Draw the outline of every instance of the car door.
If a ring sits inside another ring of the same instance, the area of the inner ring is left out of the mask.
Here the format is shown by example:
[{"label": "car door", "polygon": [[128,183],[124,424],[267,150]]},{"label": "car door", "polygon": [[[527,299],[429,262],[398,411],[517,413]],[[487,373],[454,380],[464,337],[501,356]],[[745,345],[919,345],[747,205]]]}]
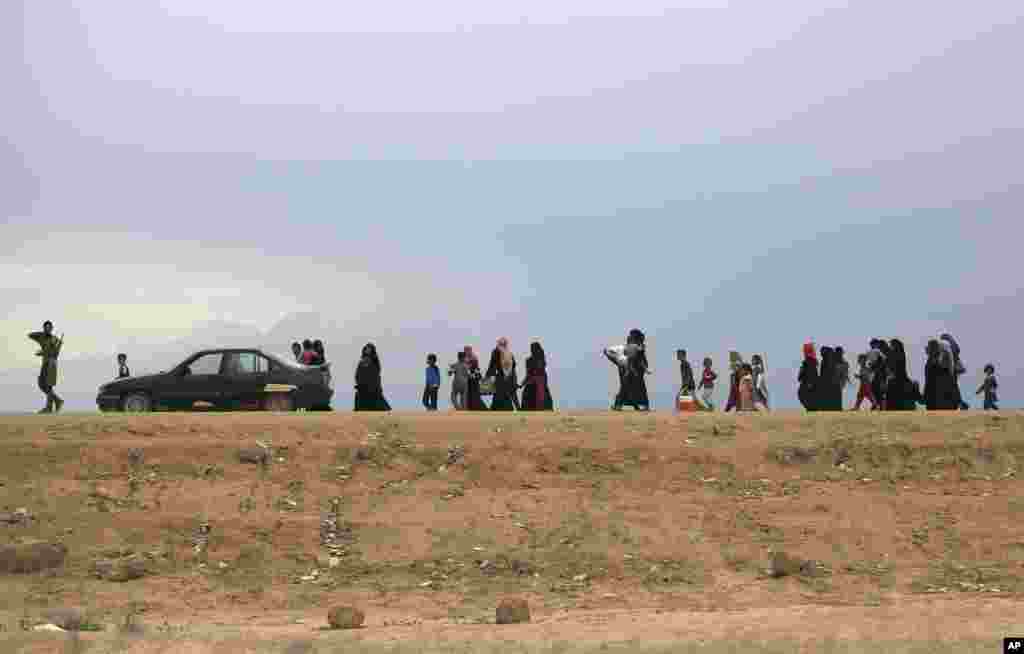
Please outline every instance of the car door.
[{"label": "car door", "polygon": [[202,354],[188,361],[177,369],[163,382],[159,391],[159,400],[161,404],[177,409],[210,408],[220,405],[222,390],[221,364],[224,355],[219,352]]},{"label": "car door", "polygon": [[269,361],[262,355],[254,351],[225,353],[223,366],[224,382],[224,394],[222,398],[223,404],[229,408],[252,409],[261,409],[265,387],[268,383]]}]

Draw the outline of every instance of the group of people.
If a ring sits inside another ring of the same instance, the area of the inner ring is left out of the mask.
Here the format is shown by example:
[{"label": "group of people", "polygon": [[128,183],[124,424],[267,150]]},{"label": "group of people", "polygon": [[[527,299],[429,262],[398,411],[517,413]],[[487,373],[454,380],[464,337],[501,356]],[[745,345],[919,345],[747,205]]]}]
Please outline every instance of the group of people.
[{"label": "group of people", "polygon": [[[749,363],[744,361],[740,352],[730,351],[729,356],[730,380],[729,395],[723,411],[769,411],[769,398],[764,360],[764,356],[760,354],[753,355]],[[692,401],[697,410],[715,411],[714,394],[718,374],[713,370],[713,360],[709,357],[704,358],[702,371],[698,382],[688,360],[686,350],[681,349],[677,351],[677,358],[680,363],[681,386],[678,395],[680,401]]]},{"label": "group of people", "polygon": [[[966,372],[959,345],[950,333],[928,340],[925,350],[926,357],[924,386],[910,376],[905,347],[900,339],[871,339],[868,351],[857,356],[858,369],[852,378],[841,347],[822,347],[816,352],[814,343],[804,344],[804,356],[798,376],[798,397],[803,407],[809,411],[842,411],[844,391],[853,380],[859,383],[853,410],[859,410],[866,399],[872,410],[909,411],[923,405],[930,410],[965,410],[970,407],[961,394],[959,378]],[[984,367],[985,380],[975,393],[984,396],[984,409],[997,410],[997,382],[994,365],[989,364]]]},{"label": "group of people", "polygon": [[314,340],[306,339],[301,342],[292,342],[291,349],[296,362],[306,365],[322,365],[326,363],[325,352],[323,342],[318,339]]},{"label": "group of people", "polygon": [[[526,411],[553,410],[553,400],[548,383],[546,355],[539,341],[530,344],[530,355],[525,362],[525,374],[520,384],[516,358],[510,348],[508,338],[500,338],[492,352],[488,366],[484,371],[472,346],[467,346],[456,354],[456,361],[448,366],[447,374],[451,379],[451,407],[460,411]],[[389,411],[391,407],[383,395],[380,360],[375,345],[369,342],[363,348],[355,377],[355,395],[354,410],[359,411]],[[437,411],[441,377],[437,355],[433,353],[427,355],[422,403],[427,411]],[[489,406],[484,400],[485,395],[492,398]]]}]

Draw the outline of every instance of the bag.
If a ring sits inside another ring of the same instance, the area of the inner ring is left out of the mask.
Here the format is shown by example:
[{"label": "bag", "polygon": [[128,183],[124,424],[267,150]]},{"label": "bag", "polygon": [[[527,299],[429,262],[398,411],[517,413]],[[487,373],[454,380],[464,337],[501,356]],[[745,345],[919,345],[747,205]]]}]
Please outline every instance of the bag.
[{"label": "bag", "polygon": [[493,396],[495,389],[495,381],[494,377],[489,377],[480,381],[480,392],[481,396]]},{"label": "bag", "polygon": [[625,345],[619,345],[606,348],[604,351],[605,356],[614,364],[621,368],[625,368],[628,363],[628,358]]}]

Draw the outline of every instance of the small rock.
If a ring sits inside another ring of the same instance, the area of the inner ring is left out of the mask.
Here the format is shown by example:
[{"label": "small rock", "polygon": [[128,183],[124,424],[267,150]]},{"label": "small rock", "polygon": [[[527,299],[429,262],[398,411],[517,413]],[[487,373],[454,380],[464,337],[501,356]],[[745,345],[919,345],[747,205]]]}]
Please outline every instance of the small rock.
[{"label": "small rock", "polygon": [[772,553],[769,563],[769,567],[768,572],[771,577],[778,578],[800,574],[802,570],[803,562],[790,556],[784,552],[779,551]]},{"label": "small rock", "polygon": [[522,576],[527,576],[533,573],[532,566],[527,562],[516,559],[511,562],[510,567],[513,573]]},{"label": "small rock", "polygon": [[363,462],[371,460],[371,453],[369,448],[361,447],[355,450],[353,458],[357,462]]},{"label": "small rock", "polygon": [[69,550],[61,543],[34,542],[30,543],[0,546],[0,573],[31,573],[62,566]]},{"label": "small rock", "polygon": [[528,605],[526,601],[522,599],[504,599],[499,604],[496,610],[496,624],[521,624],[530,622],[530,613]]},{"label": "small rock", "polygon": [[262,465],[267,464],[269,457],[267,450],[260,448],[246,448],[238,451],[237,455],[240,463]]},{"label": "small rock", "polygon": [[148,572],[146,559],[138,554],[119,559],[101,559],[94,562],[93,567],[93,574],[103,580],[114,582],[123,582],[143,578]]},{"label": "small rock", "polygon": [[62,633],[67,631],[56,625],[52,624],[44,624],[33,627],[33,631],[42,632],[58,632]]},{"label": "small rock", "polygon": [[481,571],[484,575],[490,576],[494,576],[497,572],[497,567],[495,563],[491,561],[487,560],[481,563],[479,567]]},{"label": "small rock", "polygon": [[364,612],[357,608],[349,606],[333,607],[328,613],[328,622],[331,629],[354,629],[359,628],[364,625],[365,616]]},{"label": "small rock", "polygon": [[308,654],[313,651],[313,643],[309,641],[295,641],[288,645],[282,654]]},{"label": "small rock", "polygon": [[65,608],[61,609],[52,609],[44,613],[44,617],[52,624],[66,631],[78,631],[81,627],[84,621],[84,615],[79,609],[71,608]]}]

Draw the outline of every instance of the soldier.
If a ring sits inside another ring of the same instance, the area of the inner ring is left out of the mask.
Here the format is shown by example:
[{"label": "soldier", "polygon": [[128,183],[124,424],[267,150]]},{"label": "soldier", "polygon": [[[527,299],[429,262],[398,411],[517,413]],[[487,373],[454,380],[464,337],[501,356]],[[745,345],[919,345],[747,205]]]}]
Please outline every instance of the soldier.
[{"label": "soldier", "polygon": [[32,332],[27,336],[39,344],[40,350],[35,354],[43,359],[38,379],[38,385],[41,391],[46,395],[47,401],[46,407],[39,411],[41,415],[60,411],[64,403],[62,399],[55,394],[54,389],[57,383],[57,376],[58,370],[57,361],[63,342],[63,335],[59,338],[53,335],[53,323],[48,320],[43,324],[43,332]]}]

